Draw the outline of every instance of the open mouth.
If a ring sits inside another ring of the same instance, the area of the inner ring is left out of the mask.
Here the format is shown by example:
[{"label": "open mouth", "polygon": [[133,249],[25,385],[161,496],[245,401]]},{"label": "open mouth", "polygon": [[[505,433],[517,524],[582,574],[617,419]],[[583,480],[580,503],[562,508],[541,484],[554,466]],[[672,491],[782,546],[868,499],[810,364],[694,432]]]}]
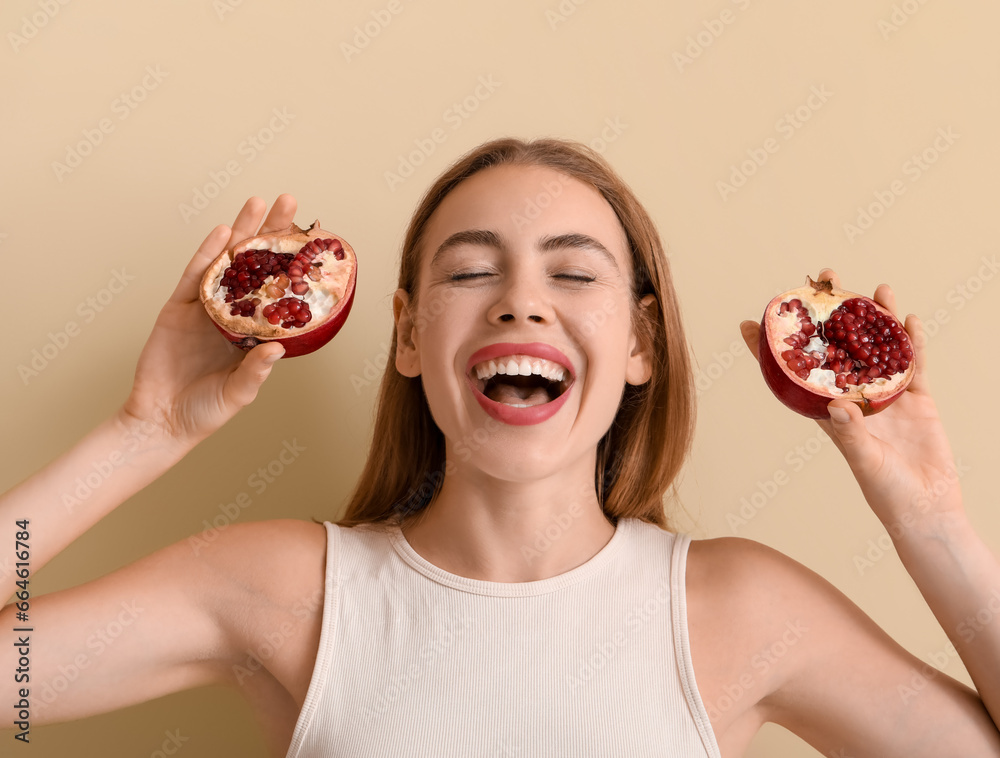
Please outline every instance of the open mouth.
[{"label": "open mouth", "polygon": [[470,373],[478,390],[492,401],[513,407],[524,408],[546,404],[560,397],[568,388],[572,379],[569,371],[555,362],[532,356],[516,354],[483,361],[474,365]]}]

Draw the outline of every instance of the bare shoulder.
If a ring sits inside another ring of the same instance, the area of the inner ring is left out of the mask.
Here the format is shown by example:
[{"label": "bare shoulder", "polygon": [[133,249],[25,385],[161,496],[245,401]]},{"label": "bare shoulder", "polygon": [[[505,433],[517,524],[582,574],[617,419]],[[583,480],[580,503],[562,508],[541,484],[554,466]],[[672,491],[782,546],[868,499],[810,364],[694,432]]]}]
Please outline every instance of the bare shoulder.
[{"label": "bare shoulder", "polygon": [[[941,724],[962,725],[967,755],[995,755],[996,732],[975,692],[906,652],[846,596],[818,574],[774,549],[746,539],[725,538],[691,542],[687,571],[688,613],[692,657],[698,686],[724,756],[741,754],[763,722],[781,723],[825,754],[875,755],[904,754],[915,756],[947,754],[955,739],[954,730]],[[872,713],[882,714],[884,721],[871,719]],[[884,729],[884,722],[896,724],[893,730]]]},{"label": "bare shoulder", "polygon": [[[781,690],[790,679],[807,667],[809,657],[820,651],[825,654],[833,653],[841,641],[857,634],[869,636],[892,649],[895,644],[848,598],[828,581],[810,569],[773,548],[743,538],[721,538],[692,542],[687,571],[688,603],[694,650],[729,661],[729,679],[748,673],[753,677],[754,696],[748,699],[758,704]],[[736,660],[748,663],[749,672],[732,666]]]},{"label": "bare shoulder", "polygon": [[687,607],[692,656],[698,686],[724,755],[739,755],[762,724],[772,718],[766,706],[768,696],[780,689],[782,680],[804,637],[814,632],[811,607],[833,589],[820,577],[781,553],[756,542],[738,537],[691,541],[686,571]]},{"label": "bare shoulder", "polygon": [[315,575],[317,568],[321,574],[325,563],[327,537],[325,525],[293,519],[283,519],[230,525],[220,530],[209,530],[189,537],[185,543],[195,560],[202,561],[214,571],[266,593],[273,591],[274,586],[299,579],[305,574]]},{"label": "bare shoulder", "polygon": [[[39,658],[31,673],[41,682],[54,681],[66,671],[74,671],[71,687],[39,708],[34,721],[40,724],[87,717],[205,684],[223,682],[241,684],[252,702],[268,704],[269,712],[280,714],[285,729],[304,698],[318,646],[322,618],[325,559],[324,526],[291,520],[240,524],[180,540],[111,573],[88,582],[34,598],[32,607],[38,645],[49,653]],[[0,650],[0,665],[13,667],[10,650]]]},{"label": "bare shoulder", "polygon": [[228,677],[239,686],[261,686],[263,678],[272,679],[299,702],[305,697],[319,640],[324,598],[327,534],[323,524],[285,519],[237,524],[218,532],[206,531],[187,540],[196,561],[203,562],[201,575],[217,587],[214,603],[220,624],[225,626],[233,654]]},{"label": "bare shoulder", "polygon": [[766,622],[774,620],[776,611],[803,608],[803,604],[820,607],[844,597],[831,584],[811,570],[780,552],[755,541],[741,538],[727,537],[692,541],[689,551],[687,574],[689,604],[694,603],[696,612],[702,605],[716,612],[722,609],[739,615],[742,620]]}]

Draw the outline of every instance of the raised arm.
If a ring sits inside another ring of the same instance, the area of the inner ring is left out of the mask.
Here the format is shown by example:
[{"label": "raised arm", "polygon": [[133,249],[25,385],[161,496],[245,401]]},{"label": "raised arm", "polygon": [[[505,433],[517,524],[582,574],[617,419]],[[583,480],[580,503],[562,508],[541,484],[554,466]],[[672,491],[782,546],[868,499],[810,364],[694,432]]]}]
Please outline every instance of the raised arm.
[{"label": "raised arm", "polygon": [[[210,323],[199,300],[198,284],[202,271],[231,243],[256,234],[266,206],[258,197],[246,202],[232,227],[218,226],[208,235],[185,270],[176,290],[162,309],[138,361],[133,389],[121,409],[53,462],[0,496],[0,524],[11,539],[3,539],[0,552],[0,598],[9,599],[19,590],[14,536],[16,522],[26,522],[26,532],[31,573],[37,571],[59,552],[124,501],[166,472],[197,444],[252,401],[282,351],[281,346],[264,344],[245,355],[227,344]],[[263,225],[265,230],[289,226],[297,204],[291,196],[283,195],[277,200]],[[6,608],[3,627],[14,609]]]},{"label": "raised arm", "polygon": [[[891,406],[874,416],[864,417],[857,405],[837,399],[830,404],[831,420],[819,422],[844,455],[870,507],[885,526],[902,561],[970,673],[983,707],[993,722],[990,745],[998,744],[996,725],[1000,723],[1000,624],[992,623],[1000,608],[1000,563],[971,526],[963,508],[959,479],[962,473],[954,458],[928,386],[925,341],[920,321],[912,314],[904,321],[916,351],[916,375],[905,393]],[[933,719],[933,713],[920,710],[932,698],[915,698],[906,709],[916,725],[922,718]],[[876,291],[874,299],[895,313],[895,299],[890,288],[882,284]],[[757,347],[757,323],[745,322],[740,327],[755,356]],[[872,684],[878,681],[880,666],[889,662],[873,649],[873,659],[867,663]],[[895,685],[887,694],[891,706],[902,702]],[[930,690],[947,685],[948,677],[935,675]],[[900,682],[892,675],[882,679],[904,687],[910,684],[910,677]],[[819,277],[837,280],[835,274],[827,269]],[[902,708],[889,708],[889,715]],[[916,659],[909,661],[919,671]]]},{"label": "raised arm", "polygon": [[[0,699],[14,716],[0,723],[0,732],[14,727],[14,739],[32,741],[31,727],[97,714],[204,684],[224,682],[236,685],[258,709],[274,754],[283,754],[306,693],[319,634],[322,605],[326,535],[322,525],[288,520],[235,525],[214,538],[209,549],[194,539],[173,544],[108,575],[80,585],[6,605],[0,612]],[[133,390],[121,410],[57,460],[0,498],[0,518],[13,538],[16,521],[24,521],[32,573],[111,510],[162,473],[253,399],[283,349],[267,343],[244,355],[216,333],[200,303],[196,285],[209,262],[231,242],[256,234],[266,207],[260,199],[249,200],[231,228],[221,226],[212,231],[186,269],[177,288],[161,312],[138,362]],[[295,210],[294,198],[281,196],[263,223],[264,231],[288,227]],[[2,577],[5,596],[25,591],[15,570]],[[96,472],[104,472],[85,497],[73,488]],[[0,558],[16,569],[13,539],[4,541]]]}]

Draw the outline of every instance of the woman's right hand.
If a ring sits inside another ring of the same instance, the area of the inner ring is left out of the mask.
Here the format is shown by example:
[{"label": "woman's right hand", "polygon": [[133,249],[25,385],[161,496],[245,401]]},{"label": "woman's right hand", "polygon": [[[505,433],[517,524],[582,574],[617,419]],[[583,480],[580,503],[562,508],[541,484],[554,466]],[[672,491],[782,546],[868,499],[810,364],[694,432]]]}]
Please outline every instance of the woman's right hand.
[{"label": "woman's right hand", "polygon": [[227,343],[215,328],[201,303],[199,289],[202,276],[211,262],[227,248],[249,237],[285,228],[292,223],[297,205],[293,196],[285,194],[278,197],[261,226],[267,204],[259,198],[250,198],[240,211],[232,227],[220,225],[207,236],[186,268],[174,292],[161,311],[139,358],[132,391],[119,413],[119,418],[125,426],[140,425],[145,435],[165,434],[167,439],[184,447],[192,447],[219,428],[254,399],[274,363],[285,352],[278,343],[263,343],[246,353]]}]

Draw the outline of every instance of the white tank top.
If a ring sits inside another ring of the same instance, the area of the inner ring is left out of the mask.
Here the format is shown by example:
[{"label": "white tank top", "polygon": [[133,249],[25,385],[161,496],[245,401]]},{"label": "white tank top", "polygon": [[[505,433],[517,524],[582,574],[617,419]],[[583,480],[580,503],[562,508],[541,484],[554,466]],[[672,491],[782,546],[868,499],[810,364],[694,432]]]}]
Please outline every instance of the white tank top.
[{"label": "white tank top", "polygon": [[464,578],[436,567],[414,551],[398,528],[340,527],[327,522],[328,543],[322,632],[311,682],[287,754],[288,758],[382,758],[406,756],[518,758],[614,756],[678,758],[721,757],[694,679],[687,631],[684,575],[689,538],[635,519],[621,519],[610,542],[588,562],[563,574],[543,580],[519,583],[500,583]]}]

